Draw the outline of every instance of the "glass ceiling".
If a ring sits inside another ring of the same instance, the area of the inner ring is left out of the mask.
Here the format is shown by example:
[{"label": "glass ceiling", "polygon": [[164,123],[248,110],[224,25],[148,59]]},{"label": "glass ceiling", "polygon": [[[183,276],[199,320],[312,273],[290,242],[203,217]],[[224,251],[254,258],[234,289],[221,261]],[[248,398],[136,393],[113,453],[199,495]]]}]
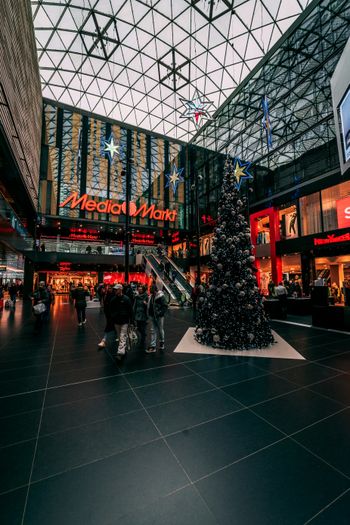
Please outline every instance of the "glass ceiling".
[{"label": "glass ceiling", "polygon": [[183,116],[188,111],[186,101],[196,98],[205,104],[205,113],[213,114],[308,5],[312,0],[51,0],[32,0],[32,7],[42,86],[44,97],[88,111],[181,140],[189,141],[206,121],[201,117],[197,123]]}]

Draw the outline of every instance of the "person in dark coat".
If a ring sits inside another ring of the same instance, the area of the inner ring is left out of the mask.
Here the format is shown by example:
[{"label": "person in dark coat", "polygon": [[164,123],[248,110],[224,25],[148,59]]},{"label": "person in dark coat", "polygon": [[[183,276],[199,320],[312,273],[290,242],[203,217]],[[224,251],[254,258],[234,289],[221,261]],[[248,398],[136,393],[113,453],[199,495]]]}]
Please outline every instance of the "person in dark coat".
[{"label": "person in dark coat", "polygon": [[35,314],[36,321],[35,324],[35,332],[38,333],[40,332],[45,318],[47,310],[49,307],[50,300],[50,296],[44,281],[40,281],[38,289],[34,292],[33,297],[33,306],[34,306],[40,303],[44,304],[46,308],[43,312],[39,314]]},{"label": "person in dark coat", "polygon": [[110,303],[110,315],[119,339],[117,354],[119,358],[126,354],[126,349],[128,325],[132,322],[133,316],[133,310],[130,298],[123,294],[123,288],[122,284],[117,284],[114,286],[115,294]]},{"label": "person in dark coat", "polygon": [[78,287],[72,291],[72,297],[74,301],[76,310],[77,311],[78,325],[81,326],[86,323],[86,316],[85,312],[87,304],[86,301],[86,297],[90,295],[90,294],[86,286],[85,289],[80,281]]},{"label": "person in dark coat", "polygon": [[147,318],[148,320],[147,311],[148,299],[147,286],[140,284],[138,287],[138,293],[135,297],[134,306],[134,319],[136,322],[137,328],[140,335],[139,345],[142,350],[145,350],[147,329]]},{"label": "person in dark coat", "polygon": [[106,324],[102,340],[98,344],[98,348],[101,349],[105,348],[107,345],[108,338],[111,333],[115,333],[114,323],[111,318],[110,304],[115,295],[115,290],[109,285],[107,285],[104,290],[103,301],[103,308],[106,320]]},{"label": "person in dark coat", "polygon": [[151,328],[151,340],[150,347],[146,351],[146,353],[152,353],[156,352],[157,338],[159,335],[159,348],[162,353],[164,350],[164,341],[165,337],[164,328],[164,317],[168,307],[167,301],[163,292],[163,291],[157,289],[157,285],[153,285],[151,289],[151,294],[149,298],[147,311],[148,315],[151,319],[152,323]]},{"label": "person in dark coat", "polygon": [[13,304],[13,306],[15,306],[17,295],[17,290],[18,292],[17,285],[14,283],[12,283],[9,288],[8,290],[9,292],[10,298]]}]

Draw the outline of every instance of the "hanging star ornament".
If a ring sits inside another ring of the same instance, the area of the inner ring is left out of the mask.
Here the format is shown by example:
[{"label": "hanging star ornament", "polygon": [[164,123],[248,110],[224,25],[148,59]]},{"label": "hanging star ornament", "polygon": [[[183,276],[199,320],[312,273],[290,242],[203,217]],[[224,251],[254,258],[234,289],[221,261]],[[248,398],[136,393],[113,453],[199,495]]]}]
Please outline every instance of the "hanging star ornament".
[{"label": "hanging star ornament", "polygon": [[119,155],[119,144],[115,143],[113,135],[111,134],[108,139],[109,140],[104,140],[104,152],[109,156],[110,162],[112,162],[115,153],[118,157]]},{"label": "hanging star ornament", "polygon": [[185,107],[185,110],[183,114],[181,114],[181,118],[185,118],[192,119],[196,127],[200,126],[203,120],[211,120],[211,115],[208,110],[213,104],[213,102],[208,100],[206,96],[201,95],[197,89],[196,89],[192,100],[187,100],[181,97],[180,100]]},{"label": "hanging star ornament", "polygon": [[184,168],[177,168],[175,164],[173,164],[172,167],[171,172],[164,175],[167,177],[167,182],[165,186],[165,187],[169,187],[171,186],[173,190],[174,196],[176,195],[177,189],[179,183],[184,181],[182,174],[184,170]]},{"label": "hanging star ornament", "polygon": [[235,179],[234,184],[237,190],[240,190],[242,182],[242,180],[250,180],[254,179],[250,172],[251,163],[242,161],[238,158],[235,158],[233,162],[232,171],[233,178]]}]

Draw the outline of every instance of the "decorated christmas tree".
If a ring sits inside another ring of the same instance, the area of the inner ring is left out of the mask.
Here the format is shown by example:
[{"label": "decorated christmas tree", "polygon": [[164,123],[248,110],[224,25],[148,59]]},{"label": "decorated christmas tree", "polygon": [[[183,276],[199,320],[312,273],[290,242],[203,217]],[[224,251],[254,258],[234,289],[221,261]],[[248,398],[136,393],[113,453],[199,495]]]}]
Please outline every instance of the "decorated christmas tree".
[{"label": "decorated christmas tree", "polygon": [[247,197],[240,195],[242,180],[252,178],[249,172],[249,164],[236,159],[227,158],[225,165],[225,170],[221,197],[219,203],[217,226],[214,233],[211,261],[209,265],[213,270],[208,288],[202,291],[198,301],[198,324],[195,331],[195,338],[202,344],[220,348],[245,350],[261,348],[265,348],[272,344],[274,340],[271,331],[263,306],[256,279],[256,269],[254,265],[255,258],[252,252],[250,229],[247,220]]}]

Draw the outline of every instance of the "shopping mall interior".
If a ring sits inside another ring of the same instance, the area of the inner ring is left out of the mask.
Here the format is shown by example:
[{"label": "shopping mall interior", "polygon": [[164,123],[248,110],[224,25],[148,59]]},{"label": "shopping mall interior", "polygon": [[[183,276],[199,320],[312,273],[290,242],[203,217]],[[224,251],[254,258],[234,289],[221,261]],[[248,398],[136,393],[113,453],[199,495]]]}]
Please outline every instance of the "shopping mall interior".
[{"label": "shopping mall interior", "polygon": [[343,525],[350,523],[350,163],[350,0],[0,0],[0,413],[0,509],[2,525],[161,525]]}]

